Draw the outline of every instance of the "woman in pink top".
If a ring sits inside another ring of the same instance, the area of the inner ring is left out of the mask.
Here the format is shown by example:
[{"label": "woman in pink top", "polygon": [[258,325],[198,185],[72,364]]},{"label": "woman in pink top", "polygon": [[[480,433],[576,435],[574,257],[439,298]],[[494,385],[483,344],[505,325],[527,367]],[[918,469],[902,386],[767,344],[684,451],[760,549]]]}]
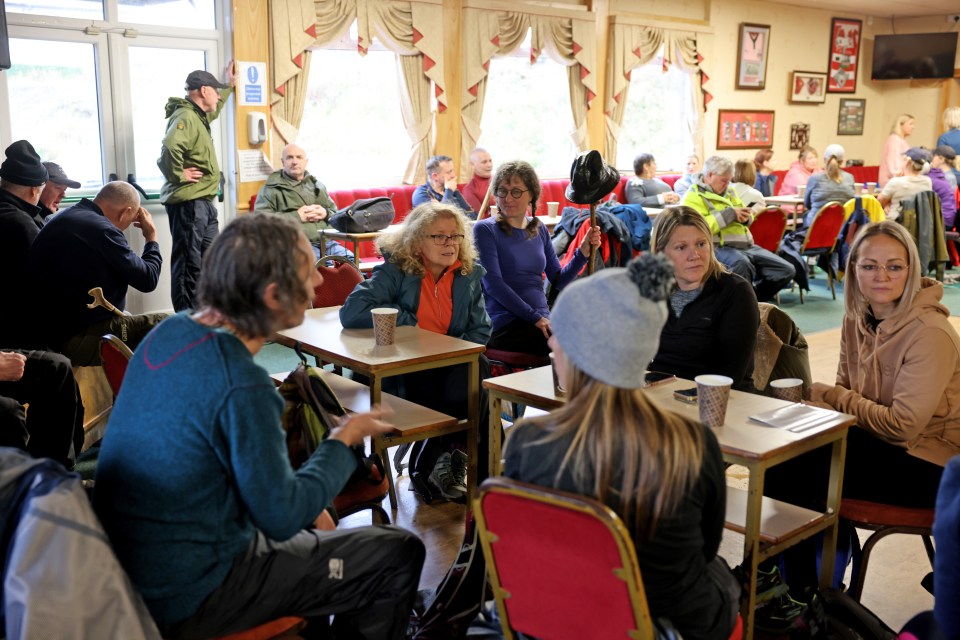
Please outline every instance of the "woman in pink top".
[{"label": "woman in pink top", "polygon": [[816,173],[820,172],[818,165],[819,156],[817,151],[812,146],[806,145],[799,151],[798,160],[793,162],[784,179],[782,186],[777,195],[790,195],[797,194],[799,185],[806,185],[810,177]]},{"label": "woman in pink top", "polygon": [[896,119],[892,127],[891,132],[884,144],[880,160],[878,181],[882,187],[892,178],[902,174],[905,159],[904,155],[910,146],[906,139],[912,132],[915,126],[915,118],[908,114],[901,114]]}]

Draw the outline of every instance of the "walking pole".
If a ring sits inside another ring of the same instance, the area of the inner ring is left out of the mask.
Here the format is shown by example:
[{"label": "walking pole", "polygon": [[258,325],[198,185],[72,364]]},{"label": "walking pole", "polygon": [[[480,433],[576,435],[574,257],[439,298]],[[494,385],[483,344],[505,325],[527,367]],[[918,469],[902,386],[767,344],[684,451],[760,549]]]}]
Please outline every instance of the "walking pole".
[{"label": "walking pole", "polygon": [[[588,275],[594,274],[595,264],[596,246],[591,243],[589,249],[589,254]],[[596,202],[592,202],[589,206],[590,217],[589,220],[590,228],[588,234],[596,225]]]},{"label": "walking pole", "polygon": [[485,218],[489,215],[488,206],[491,196],[493,187],[493,183],[491,179],[491,183],[488,185],[488,189],[482,202],[477,218],[478,221]]}]

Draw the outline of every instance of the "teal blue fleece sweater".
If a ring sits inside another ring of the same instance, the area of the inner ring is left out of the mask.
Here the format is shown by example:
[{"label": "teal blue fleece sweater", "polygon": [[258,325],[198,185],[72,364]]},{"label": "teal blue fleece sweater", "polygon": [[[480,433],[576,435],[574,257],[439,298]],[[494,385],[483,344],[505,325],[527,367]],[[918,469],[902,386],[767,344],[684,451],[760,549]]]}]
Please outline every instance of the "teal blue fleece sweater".
[{"label": "teal blue fleece sweater", "polygon": [[188,618],[223,581],[238,556],[249,546],[256,528],[273,540],[286,540],[310,524],[342,488],[355,468],[355,459],[348,447],[338,441],[324,441],[307,463],[294,473],[289,463],[280,418],[284,404],[266,371],[256,364],[248,349],[231,333],[202,326],[183,313],[165,320],[143,341],[132,358],[108,425],[97,466],[95,506],[120,560],[159,624],[171,624]]}]

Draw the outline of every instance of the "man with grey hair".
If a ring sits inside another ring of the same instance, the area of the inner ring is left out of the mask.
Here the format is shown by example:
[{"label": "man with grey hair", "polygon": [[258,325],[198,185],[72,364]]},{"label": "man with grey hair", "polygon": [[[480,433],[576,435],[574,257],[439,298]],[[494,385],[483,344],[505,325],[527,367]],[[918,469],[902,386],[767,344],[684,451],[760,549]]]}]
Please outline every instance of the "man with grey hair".
[{"label": "man with grey hair", "polygon": [[[136,316],[120,316],[103,306],[88,308],[91,298],[89,290],[100,287],[106,300],[122,312],[125,308],[127,290],[130,285],[142,292],[152,292],[158,284],[162,260],[152,216],[141,206],[138,192],[127,182],[112,182],[105,185],[92,200],[86,199],[52,217],[42,229],[30,250],[27,263],[33,292],[33,308],[37,311],[39,333],[36,337],[70,358],[75,367],[100,365],[99,344],[101,336],[108,333],[116,335],[133,348],[166,314],[148,314]],[[132,225],[140,229],[145,243],[142,253],[138,256],[131,248],[123,232]]]},{"label": "man with grey hair", "polygon": [[430,158],[426,164],[427,182],[416,189],[412,197],[412,203],[414,207],[432,201],[455,205],[471,218],[475,220],[477,215],[458,190],[457,179],[452,158],[445,155],[438,155]]},{"label": "man with grey hair", "polygon": [[493,169],[493,159],[488,151],[477,146],[469,153],[469,159],[473,172],[471,179],[463,188],[462,195],[472,209],[479,212],[484,199],[488,193]]},{"label": "man with grey hair", "polygon": [[695,177],[693,183],[684,196],[680,204],[690,207],[704,216],[711,230],[717,258],[732,272],[742,277],[753,284],[758,301],[769,301],[795,277],[795,269],[790,263],[771,252],[754,244],[749,228],[754,218],[750,206],[745,206],[734,191],[728,188],[734,172],[733,162],[728,158],[721,156],[712,156],[705,161],[702,174]]},{"label": "man with grey hair", "polygon": [[311,246],[294,222],[282,216],[251,214],[230,222],[208,251],[199,284],[197,312],[172,316],[159,325],[131,360],[104,439],[97,468],[95,506],[119,560],[142,595],[164,638],[213,638],[244,631],[283,616],[302,616],[310,623],[303,637],[321,637],[333,614],[332,638],[404,639],[426,551],[414,533],[392,526],[352,528],[338,531],[314,529],[313,524],[358,468],[352,449],[366,438],[394,431],[378,411],[351,415],[334,426],[297,471],[290,466],[281,422],[284,403],[269,375],[253,358],[274,332],[300,325],[322,279],[315,268]]}]

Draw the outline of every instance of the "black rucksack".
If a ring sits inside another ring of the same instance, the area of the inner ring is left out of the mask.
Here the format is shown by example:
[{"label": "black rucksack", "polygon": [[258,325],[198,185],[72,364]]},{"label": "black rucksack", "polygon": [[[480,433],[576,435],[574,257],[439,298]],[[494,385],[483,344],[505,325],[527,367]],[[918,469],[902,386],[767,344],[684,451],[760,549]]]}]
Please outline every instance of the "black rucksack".
[{"label": "black rucksack", "polygon": [[377,197],[357,200],[348,206],[335,213],[329,220],[329,224],[339,231],[347,233],[365,233],[383,230],[391,224],[395,217],[395,210],[390,197]]},{"label": "black rucksack", "polygon": [[[286,434],[288,456],[294,469],[298,468],[311,456],[322,440],[327,438],[331,430],[335,428],[346,411],[322,376],[320,370],[306,364],[306,360],[297,344],[296,350],[302,362],[291,372],[280,386],[279,390],[286,403],[282,416],[282,424]],[[357,459],[357,467],[347,484],[363,479],[373,484],[379,484],[385,476],[382,461],[376,452],[367,455],[364,446],[360,444],[351,448]],[[372,472],[374,466],[379,472],[379,477]]]}]

